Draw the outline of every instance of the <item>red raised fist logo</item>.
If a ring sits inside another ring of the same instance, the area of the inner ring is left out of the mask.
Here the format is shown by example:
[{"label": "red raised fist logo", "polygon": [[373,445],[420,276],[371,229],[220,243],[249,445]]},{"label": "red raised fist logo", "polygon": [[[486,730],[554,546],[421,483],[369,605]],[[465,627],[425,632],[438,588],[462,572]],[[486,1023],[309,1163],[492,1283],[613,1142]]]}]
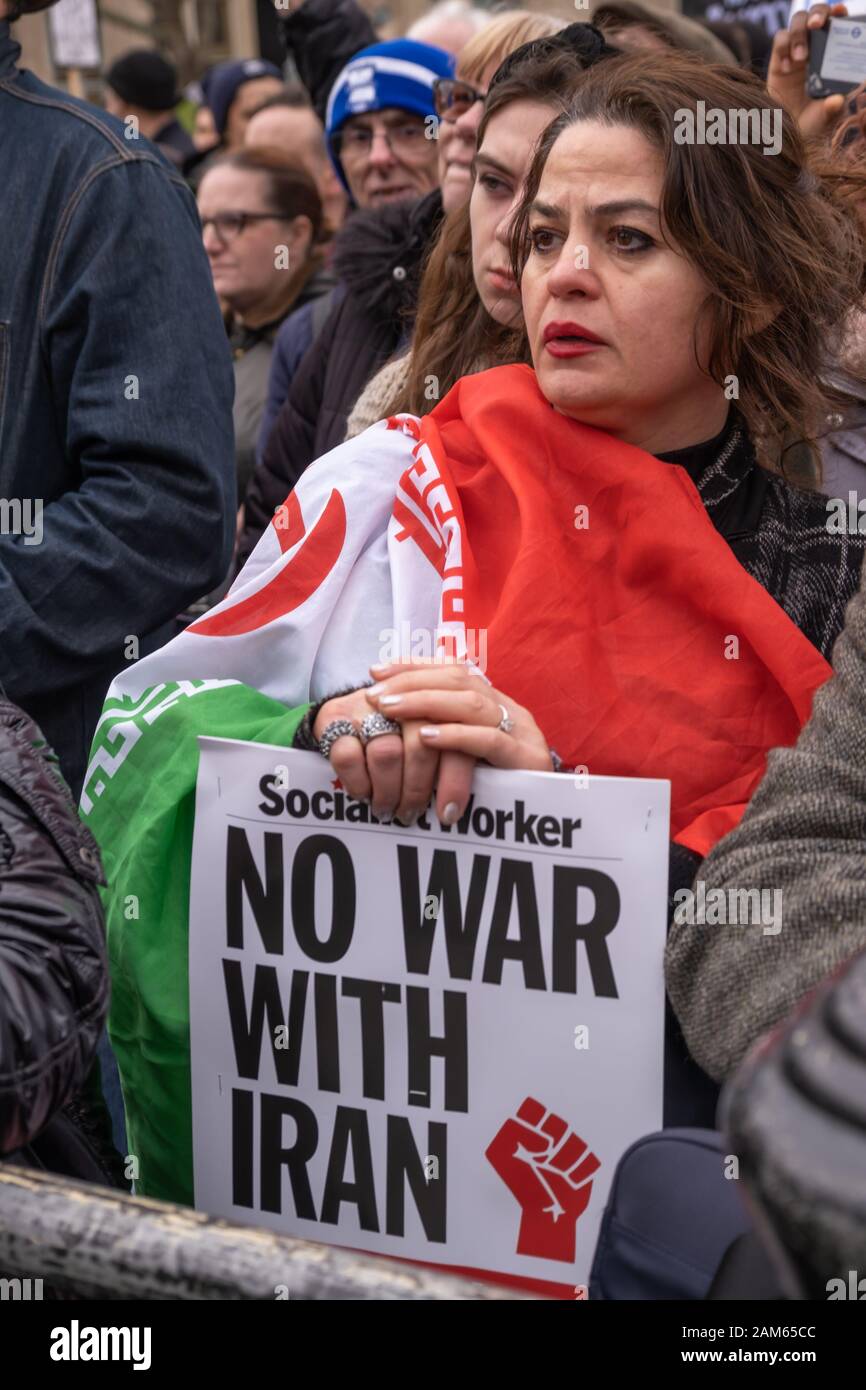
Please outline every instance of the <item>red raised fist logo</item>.
[{"label": "red raised fist logo", "polygon": [[517,1254],[571,1262],[575,1259],[576,1222],[588,1205],[592,1187],[592,1177],[601,1163],[562,1118],[550,1112],[537,1100],[528,1097],[519,1108],[516,1116],[505,1122],[486,1151],[486,1157],[522,1207]]}]

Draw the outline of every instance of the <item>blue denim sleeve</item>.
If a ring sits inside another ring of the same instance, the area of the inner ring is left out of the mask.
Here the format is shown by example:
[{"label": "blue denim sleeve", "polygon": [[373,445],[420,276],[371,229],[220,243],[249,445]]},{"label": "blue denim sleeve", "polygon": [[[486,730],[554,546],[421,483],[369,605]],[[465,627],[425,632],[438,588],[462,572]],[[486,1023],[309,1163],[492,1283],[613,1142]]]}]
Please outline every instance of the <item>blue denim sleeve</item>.
[{"label": "blue denim sleeve", "polygon": [[231,358],[202,243],[195,202],[185,185],[152,158],[105,164],[76,190],[54,244],[40,304],[42,351],[51,371],[51,408],[64,442],[70,489],[44,507],[42,544],[2,546],[0,564],[6,572],[0,627],[4,666],[16,671],[16,697],[62,688],[117,655],[120,668],[125,635],[146,636],[224,579],[230,564],[235,523],[235,480],[232,410],[234,386]]},{"label": "blue denim sleeve", "polygon": [[287,397],[298,365],[313,341],[313,304],[309,303],[290,315],[280,329],[275,340],[271,363],[268,387],[268,394],[256,447],[256,465],[261,464],[268,441],[281,408]]}]

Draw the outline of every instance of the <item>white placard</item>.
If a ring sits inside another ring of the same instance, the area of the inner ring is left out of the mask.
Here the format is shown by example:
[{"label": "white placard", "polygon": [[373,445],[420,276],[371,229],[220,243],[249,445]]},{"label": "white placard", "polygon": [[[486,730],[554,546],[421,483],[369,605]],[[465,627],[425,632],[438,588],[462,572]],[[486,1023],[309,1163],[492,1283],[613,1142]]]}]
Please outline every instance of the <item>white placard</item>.
[{"label": "white placard", "polygon": [[614,1167],[628,1144],[661,1126],[669,782],[476,770],[470,809],[457,827],[443,828],[431,811],[412,829],[373,824],[370,808],[349,798],[319,755],[202,737],[192,864],[189,943],[191,1058],[195,1202],[202,1210],[309,1239],[465,1269],[547,1281],[561,1297],[585,1286]]},{"label": "white placard", "polygon": [[51,52],[55,65],[62,68],[82,68],[99,69],[102,64],[102,53],[96,0],[61,0],[48,13]]}]

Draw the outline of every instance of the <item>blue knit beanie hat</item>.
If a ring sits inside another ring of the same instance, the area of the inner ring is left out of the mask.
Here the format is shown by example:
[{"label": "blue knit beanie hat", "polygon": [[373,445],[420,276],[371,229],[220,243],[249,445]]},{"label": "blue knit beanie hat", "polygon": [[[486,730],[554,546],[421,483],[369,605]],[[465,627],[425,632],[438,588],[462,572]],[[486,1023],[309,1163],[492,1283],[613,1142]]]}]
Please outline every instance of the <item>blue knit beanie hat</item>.
[{"label": "blue knit beanie hat", "polygon": [[338,76],[330,93],[326,114],[326,129],[332,162],[344,186],[349,187],[340,162],[334,153],[332,141],[334,135],[348,119],[357,115],[389,108],[397,108],[426,117],[435,114],[433,84],[436,79],[454,76],[455,58],[444,50],[432,45],[401,38],[373,45],[357,53]]}]

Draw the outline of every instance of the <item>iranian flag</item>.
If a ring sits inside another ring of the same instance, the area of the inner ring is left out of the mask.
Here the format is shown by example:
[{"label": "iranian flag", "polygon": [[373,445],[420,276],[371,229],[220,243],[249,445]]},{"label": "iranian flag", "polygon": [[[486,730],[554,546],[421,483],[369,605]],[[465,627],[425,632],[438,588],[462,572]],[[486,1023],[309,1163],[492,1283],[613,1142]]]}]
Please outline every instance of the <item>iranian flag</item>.
[{"label": "iranian flag", "polygon": [[671,779],[671,834],[701,854],[736,824],[763,771],[769,748],[794,742],[829,666],[763,589],[742,569],[712,525],[686,472],[556,413],[542,396],[531,368],[513,365],[463,379],[425,420],[403,417],[379,423],[314,464],[277,514],[233,589],[218,607],[161,650],[120,674],[111,687],[96,734],[80,806],[102,849],[109,884],[106,900],[113,993],[110,1032],[123,1078],[131,1152],[141,1157],[140,1192],[173,1200],[192,1202],[189,1052],[188,941],[189,881],[199,736],[204,734],[288,747],[309,702],[369,680],[369,664],[388,658],[437,655],[475,661],[499,689],[528,708],[565,763],[598,774]]}]

